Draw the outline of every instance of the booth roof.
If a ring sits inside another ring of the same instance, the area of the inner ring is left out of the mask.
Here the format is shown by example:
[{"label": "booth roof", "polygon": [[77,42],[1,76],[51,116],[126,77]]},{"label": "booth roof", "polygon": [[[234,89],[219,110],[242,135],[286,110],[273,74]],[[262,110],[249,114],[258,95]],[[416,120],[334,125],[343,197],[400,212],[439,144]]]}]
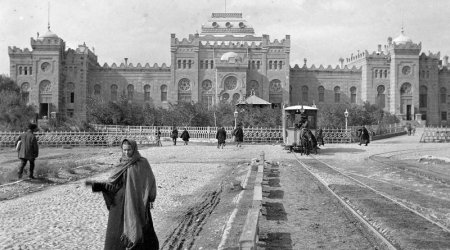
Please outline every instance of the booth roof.
[{"label": "booth roof", "polygon": [[313,106],[301,105],[297,105],[293,106],[285,107],[284,110],[298,110],[302,109],[302,106],[304,110],[318,110],[317,107]]}]

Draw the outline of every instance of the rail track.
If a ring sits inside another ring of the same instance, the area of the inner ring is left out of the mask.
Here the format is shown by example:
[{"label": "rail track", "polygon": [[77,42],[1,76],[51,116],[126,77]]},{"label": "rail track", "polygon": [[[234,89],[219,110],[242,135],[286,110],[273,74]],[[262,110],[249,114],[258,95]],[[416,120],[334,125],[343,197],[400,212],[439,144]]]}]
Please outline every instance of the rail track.
[{"label": "rail track", "polygon": [[[333,166],[322,161],[311,155],[307,158],[294,154],[296,159],[307,171],[321,182],[341,203],[347,209],[377,238],[385,245],[386,249],[450,249],[450,230],[448,225],[430,216],[426,209],[418,208],[393,195],[385,190],[395,190],[405,196],[415,191],[396,184],[374,179],[370,177],[342,171]],[[380,164],[391,167],[396,164],[382,156],[387,154],[390,158],[396,155],[412,152],[414,150],[399,150],[381,154],[375,154],[368,158],[375,164]],[[437,178],[433,175],[427,175],[417,171],[405,171],[406,174],[411,175],[429,182],[433,182],[442,186],[450,191],[450,187],[443,178]],[[401,165],[399,169],[408,170],[405,165]],[[426,149],[431,152],[434,149]]]}]

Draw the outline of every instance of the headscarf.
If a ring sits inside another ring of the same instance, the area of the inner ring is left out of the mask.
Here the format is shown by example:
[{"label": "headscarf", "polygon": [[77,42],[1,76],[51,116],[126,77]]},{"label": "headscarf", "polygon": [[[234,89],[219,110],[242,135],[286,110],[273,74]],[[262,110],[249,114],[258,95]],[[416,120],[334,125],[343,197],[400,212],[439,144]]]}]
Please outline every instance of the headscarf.
[{"label": "headscarf", "polygon": [[149,211],[149,204],[155,200],[156,194],[156,186],[154,176],[148,161],[139,154],[136,141],[128,139],[122,141],[122,146],[126,141],[131,145],[133,152],[131,157],[122,156],[118,165],[116,165],[117,171],[109,179],[110,184],[116,184],[123,178],[122,175],[127,172],[125,187],[123,216],[124,224],[123,232],[121,236],[121,242],[128,248],[132,248],[143,239],[143,228],[150,220]]}]

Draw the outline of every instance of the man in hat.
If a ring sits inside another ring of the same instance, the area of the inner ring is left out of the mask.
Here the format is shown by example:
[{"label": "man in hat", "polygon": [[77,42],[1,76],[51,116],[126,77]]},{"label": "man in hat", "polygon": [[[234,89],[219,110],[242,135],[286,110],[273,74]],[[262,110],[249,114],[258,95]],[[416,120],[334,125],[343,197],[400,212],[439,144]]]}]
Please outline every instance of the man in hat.
[{"label": "man in hat", "polygon": [[242,145],[244,135],[243,130],[241,124],[238,124],[238,126],[233,132],[234,137],[235,135],[236,147],[241,147],[241,143]]},{"label": "man in hat", "polygon": [[15,145],[18,145],[17,149],[18,151],[18,157],[20,160],[18,175],[18,178],[21,179],[23,174],[24,168],[28,160],[30,163],[29,179],[35,179],[33,174],[35,165],[35,159],[38,157],[39,151],[37,139],[33,132],[37,130],[37,124],[30,124],[27,131],[19,136],[19,137],[16,141]]}]

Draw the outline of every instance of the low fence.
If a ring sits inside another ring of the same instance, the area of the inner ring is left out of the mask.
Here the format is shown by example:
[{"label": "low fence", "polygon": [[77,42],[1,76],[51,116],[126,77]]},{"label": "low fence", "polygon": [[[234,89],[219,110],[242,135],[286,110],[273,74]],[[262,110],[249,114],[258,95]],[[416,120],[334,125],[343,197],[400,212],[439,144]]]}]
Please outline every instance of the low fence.
[{"label": "low fence", "polygon": [[[156,144],[155,133],[159,127],[162,137],[170,138],[172,126],[127,126],[105,125],[92,125],[97,131],[83,132],[70,131],[64,132],[40,132],[36,133],[40,145],[51,146],[62,146],[66,145],[75,146],[116,146],[125,138],[133,139],[142,145]],[[244,134],[244,142],[251,143],[279,143],[283,142],[282,131],[282,127],[272,128],[264,128],[243,128]],[[346,131],[345,129],[323,128],[323,134],[325,143],[350,143],[358,140],[357,133],[358,127],[350,127]],[[215,140],[218,127],[186,127],[192,139],[210,141]],[[368,130],[374,132],[370,134],[376,137],[380,135],[384,135],[395,134],[404,131],[404,126],[400,125],[392,125],[381,128],[376,126],[367,126]],[[16,139],[23,132],[0,132],[0,147],[13,147]],[[232,139],[233,127],[225,127],[228,141]],[[181,135],[183,128],[179,128],[179,135]]]},{"label": "low fence", "polygon": [[[125,138],[134,140],[141,145],[148,145],[155,144],[156,142],[154,134],[146,133],[145,132],[139,133],[121,132],[96,131],[92,132],[41,132],[35,133],[39,144],[45,146],[118,146]],[[16,140],[22,132],[0,132],[0,147],[13,147]]]},{"label": "low fence", "polygon": [[450,128],[446,127],[439,127],[441,128],[435,127],[425,127],[423,133],[421,137],[420,142],[450,142]]}]

